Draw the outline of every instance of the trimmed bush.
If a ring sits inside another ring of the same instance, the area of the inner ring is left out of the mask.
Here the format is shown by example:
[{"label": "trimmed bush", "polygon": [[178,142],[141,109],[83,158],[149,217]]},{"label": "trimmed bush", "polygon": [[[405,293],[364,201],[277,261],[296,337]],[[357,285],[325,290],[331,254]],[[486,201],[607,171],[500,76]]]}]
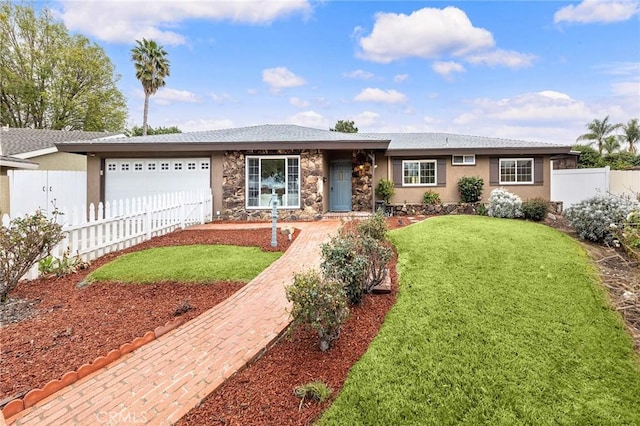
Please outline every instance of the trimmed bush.
[{"label": "trimmed bush", "polygon": [[530,220],[536,221],[540,221],[544,220],[549,210],[550,206],[548,201],[542,198],[537,197],[532,199],[527,200],[522,203],[522,211],[525,219]]},{"label": "trimmed bush", "polygon": [[503,218],[517,218],[522,217],[522,201],[519,196],[515,195],[503,188],[497,188],[492,190],[488,201],[488,207],[487,212],[489,216]]},{"label": "trimmed bush", "polygon": [[379,241],[386,241],[386,233],[388,229],[386,221],[383,212],[379,211],[369,218],[357,224],[357,232],[361,235],[365,236],[369,236]]},{"label": "trimmed bush", "polygon": [[458,182],[458,188],[460,195],[462,203],[474,203],[479,201],[481,197],[482,192],[484,183],[483,179],[479,177],[465,177],[460,178]]},{"label": "trimmed bush", "polygon": [[291,313],[293,319],[292,328],[305,327],[317,332],[320,340],[319,344],[321,351],[326,351],[339,336],[341,326],[347,318],[349,310],[345,293],[341,285],[334,281],[324,281],[316,271],[312,270],[296,274],[292,285],[286,288],[286,297],[293,305]]},{"label": "trimmed bush", "polygon": [[321,270],[326,278],[338,282],[342,285],[350,304],[357,304],[361,302],[366,282],[367,266],[367,259],[365,255],[360,252],[357,234],[344,233],[340,233],[321,246],[321,253],[323,260],[321,264]]},{"label": "trimmed bush", "polygon": [[429,190],[424,193],[423,199],[423,203],[428,206],[431,205],[437,205],[441,204],[441,200],[439,195],[436,191]]},{"label": "trimmed bush", "polygon": [[600,194],[584,200],[572,206],[565,211],[565,217],[568,219],[580,238],[596,242],[612,243],[615,230],[623,227],[628,215],[634,211],[640,209],[640,202],[630,198],[622,197],[612,194]]}]

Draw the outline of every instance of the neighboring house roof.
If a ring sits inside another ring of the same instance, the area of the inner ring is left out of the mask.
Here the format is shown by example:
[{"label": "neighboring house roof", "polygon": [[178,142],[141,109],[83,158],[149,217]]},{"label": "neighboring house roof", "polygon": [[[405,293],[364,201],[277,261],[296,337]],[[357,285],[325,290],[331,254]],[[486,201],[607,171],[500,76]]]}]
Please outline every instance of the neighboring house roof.
[{"label": "neighboring house roof", "polygon": [[66,141],[95,139],[122,135],[122,133],[104,132],[69,131],[59,130],[40,129],[20,128],[8,128],[4,127],[0,129],[0,154],[24,159],[56,152],[55,143]]},{"label": "neighboring house roof", "polygon": [[548,143],[489,137],[439,133],[366,133],[362,136],[377,137],[390,141],[386,154],[390,156],[405,155],[419,155],[427,151],[432,154],[450,154],[454,152],[474,154],[479,153],[489,154],[494,153],[512,153],[516,154],[525,153],[553,154],[568,153],[572,147]]},{"label": "neighboring house roof", "polygon": [[39,164],[32,161],[9,156],[0,155],[0,167],[14,168],[29,169],[37,169]]},{"label": "neighboring house roof", "polygon": [[436,155],[446,155],[455,152],[483,153],[544,154],[560,154],[569,152],[571,147],[547,143],[485,137],[437,133],[344,133],[292,125],[269,124],[256,126],[218,130],[133,137],[122,137],[97,140],[80,140],[56,143],[58,150],[68,152],[144,152],[201,151],[299,149],[387,149],[387,155],[420,155],[426,152]]},{"label": "neighboring house roof", "polygon": [[365,137],[359,134],[337,132],[292,125],[269,124],[256,126],[218,130],[131,137],[112,138],[107,140],[79,141],[56,143],[59,151],[74,152],[159,151],[176,151],[175,144],[180,144],[180,151],[198,151],[207,150],[220,151],[241,149],[245,150],[256,149],[302,149],[306,148],[339,149],[363,148],[376,149],[385,149],[389,142],[376,138]]}]

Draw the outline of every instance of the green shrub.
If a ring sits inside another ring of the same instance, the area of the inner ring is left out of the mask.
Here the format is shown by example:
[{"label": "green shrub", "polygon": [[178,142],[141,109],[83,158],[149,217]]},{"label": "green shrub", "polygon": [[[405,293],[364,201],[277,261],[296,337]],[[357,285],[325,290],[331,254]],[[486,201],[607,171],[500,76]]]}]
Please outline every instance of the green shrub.
[{"label": "green shrub", "polygon": [[484,216],[488,216],[488,212],[487,207],[483,204],[479,204],[477,208],[477,215]]},{"label": "green shrub", "polygon": [[367,259],[359,248],[357,233],[340,233],[321,246],[321,252],[322,258],[321,269],[327,279],[339,282],[343,287],[350,304],[357,304],[361,302],[364,290],[367,271]]},{"label": "green shrub", "polygon": [[342,325],[348,316],[348,306],[346,296],[342,287],[337,281],[324,281],[316,271],[311,270],[306,272],[296,274],[292,285],[286,288],[286,297],[293,305],[291,313],[293,319],[291,327],[306,327],[316,332],[320,340],[319,344],[321,351],[326,351],[338,337]]},{"label": "green shrub", "polygon": [[536,221],[540,221],[544,220],[549,210],[550,206],[548,201],[542,198],[538,197],[531,199],[527,200],[522,203],[522,210],[525,219],[530,220]]},{"label": "green shrub", "polygon": [[483,179],[479,177],[465,177],[460,178],[458,182],[458,189],[461,197],[461,201],[465,203],[474,203],[479,201],[481,197],[482,192],[484,183]]},{"label": "green shrub", "polygon": [[365,277],[363,281],[363,292],[370,293],[377,286],[383,282],[387,274],[387,263],[390,261],[393,254],[392,249],[386,244],[369,236],[361,236],[358,240],[358,249],[366,260]]},{"label": "green shrub", "polygon": [[630,257],[634,258],[638,261],[640,261],[640,209],[632,212],[627,216],[622,228],[614,233],[618,238],[620,243]]},{"label": "green shrub", "polygon": [[72,257],[70,255],[69,249],[66,249],[61,258],[55,258],[50,255],[43,259],[38,264],[38,272],[43,275],[54,274],[58,277],[60,277],[74,273],[82,269],[86,269],[90,264],[89,262],[83,261],[79,254]]},{"label": "green shrub", "polygon": [[296,387],[293,392],[296,397],[301,398],[300,408],[306,399],[314,400],[318,402],[322,402],[328,399],[332,393],[332,389],[325,384],[324,382],[320,381],[313,381],[300,386]]},{"label": "green shrub", "polygon": [[428,206],[431,205],[436,205],[441,204],[441,200],[439,195],[436,191],[429,190],[424,193],[423,198],[423,203]]},{"label": "green shrub", "polygon": [[385,204],[389,204],[391,197],[395,194],[394,185],[392,181],[385,179],[381,179],[376,187],[375,192],[385,203]]},{"label": "green shrub", "polygon": [[640,203],[633,199],[610,194],[600,194],[584,200],[572,206],[565,211],[565,217],[570,221],[571,225],[576,231],[579,237],[590,241],[612,243],[614,231],[623,227],[628,215],[635,210],[640,210]]},{"label": "green shrub", "polygon": [[386,233],[388,229],[386,221],[383,212],[379,211],[374,214],[374,215],[367,219],[358,223],[357,227],[357,231],[360,235],[369,236],[379,241],[386,241]]}]

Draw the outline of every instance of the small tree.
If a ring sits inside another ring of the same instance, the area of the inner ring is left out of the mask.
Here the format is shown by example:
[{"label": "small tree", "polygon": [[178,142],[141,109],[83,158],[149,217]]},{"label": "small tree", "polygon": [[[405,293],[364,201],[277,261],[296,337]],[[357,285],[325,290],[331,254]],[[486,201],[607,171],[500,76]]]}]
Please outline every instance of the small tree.
[{"label": "small tree", "polygon": [[294,275],[294,283],[286,289],[286,298],[293,303],[291,314],[293,319],[292,327],[307,327],[317,332],[320,339],[320,349],[324,351],[328,350],[333,342],[337,339],[342,325],[347,318],[349,311],[346,296],[342,287],[339,283],[332,281],[324,282],[315,269]]},{"label": "small tree", "polygon": [[49,220],[42,211],[38,210],[35,214],[13,219],[8,226],[0,227],[0,304],[7,300],[9,292],[15,288],[19,281],[29,270],[32,266],[48,256],[51,250],[63,239],[62,227],[55,222],[56,214]]},{"label": "small tree", "polygon": [[395,193],[393,181],[385,179],[381,179],[376,187],[375,192],[378,196],[384,200],[385,204],[389,204],[391,198]]}]

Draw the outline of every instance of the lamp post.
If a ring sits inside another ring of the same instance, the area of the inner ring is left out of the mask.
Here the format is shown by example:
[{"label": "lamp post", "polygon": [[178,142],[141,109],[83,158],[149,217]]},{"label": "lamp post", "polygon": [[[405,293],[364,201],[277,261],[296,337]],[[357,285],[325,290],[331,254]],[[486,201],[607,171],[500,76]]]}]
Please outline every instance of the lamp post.
[{"label": "lamp post", "polygon": [[272,206],[272,233],[271,246],[276,248],[277,244],[277,205],[278,201],[277,196],[275,192],[275,187],[272,187],[272,191],[271,196],[270,203]]}]

